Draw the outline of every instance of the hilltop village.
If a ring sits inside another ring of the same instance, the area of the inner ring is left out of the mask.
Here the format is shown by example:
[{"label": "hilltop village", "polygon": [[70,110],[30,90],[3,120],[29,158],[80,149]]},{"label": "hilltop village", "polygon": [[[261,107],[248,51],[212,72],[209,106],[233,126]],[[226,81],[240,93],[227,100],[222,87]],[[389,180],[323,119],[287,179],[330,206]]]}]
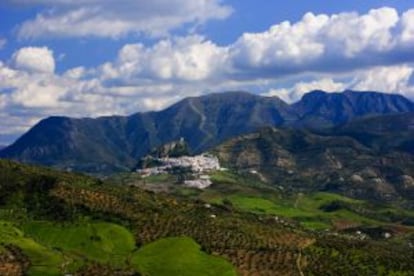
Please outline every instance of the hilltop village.
[{"label": "hilltop village", "polygon": [[217,157],[210,154],[203,154],[199,155],[193,156],[169,157],[156,158],[150,157],[146,157],[151,159],[151,163],[156,164],[156,166],[140,169],[136,171],[144,178],[149,176],[170,173],[174,171],[181,170],[185,170],[191,175],[191,179],[186,179],[183,181],[185,186],[197,188],[202,189],[206,188],[212,184],[212,183],[208,174],[210,172],[220,170],[226,170],[220,166],[219,161]]}]

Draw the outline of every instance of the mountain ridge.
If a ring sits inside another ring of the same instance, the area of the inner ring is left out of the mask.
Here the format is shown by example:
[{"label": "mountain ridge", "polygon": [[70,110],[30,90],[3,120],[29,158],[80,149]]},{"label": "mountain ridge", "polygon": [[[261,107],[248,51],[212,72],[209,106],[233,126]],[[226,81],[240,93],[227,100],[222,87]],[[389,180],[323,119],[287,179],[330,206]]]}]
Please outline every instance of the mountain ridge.
[{"label": "mountain ridge", "polygon": [[359,92],[350,90],[338,93],[328,93],[318,90],[306,94],[297,102],[292,105],[294,109],[298,112],[300,118],[296,125],[303,127],[317,128],[322,124],[332,126],[345,123],[354,118],[368,115],[366,111],[370,109],[369,113],[378,114],[399,113],[401,110],[412,111],[413,102],[399,94],[389,94],[370,91]]},{"label": "mountain ridge", "polygon": [[316,91],[306,94],[299,102],[289,105],[277,97],[267,97],[240,91],[233,91],[186,98],[160,111],[137,113],[127,116],[109,116],[94,118],[76,118],[53,116],[41,121],[18,139],[15,143],[0,151],[0,157],[15,159],[23,162],[55,166],[59,168],[90,172],[127,170],[134,167],[138,159],[160,145],[183,138],[188,142],[191,153],[199,153],[217,145],[233,137],[265,127],[324,128],[340,125],[358,117],[414,111],[414,103],[402,96],[372,92],[359,92],[347,91],[341,94]]}]

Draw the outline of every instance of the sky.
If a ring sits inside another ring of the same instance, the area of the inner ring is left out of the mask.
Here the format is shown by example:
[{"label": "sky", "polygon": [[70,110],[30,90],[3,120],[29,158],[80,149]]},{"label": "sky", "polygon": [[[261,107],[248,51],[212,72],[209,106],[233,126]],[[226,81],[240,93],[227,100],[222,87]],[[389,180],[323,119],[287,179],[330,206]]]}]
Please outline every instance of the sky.
[{"label": "sky", "polygon": [[112,115],[124,115],[151,110],[159,110],[185,97],[234,90],[242,90],[266,96],[277,96],[289,103],[297,101],[307,92],[317,89],[338,93],[347,89],[401,94],[414,100],[414,2],[406,0],[381,1],[363,0],[332,1],[312,0],[279,1],[261,0],[10,0],[1,0],[0,8],[0,144],[9,144],[43,118],[51,116],[92,117]]}]

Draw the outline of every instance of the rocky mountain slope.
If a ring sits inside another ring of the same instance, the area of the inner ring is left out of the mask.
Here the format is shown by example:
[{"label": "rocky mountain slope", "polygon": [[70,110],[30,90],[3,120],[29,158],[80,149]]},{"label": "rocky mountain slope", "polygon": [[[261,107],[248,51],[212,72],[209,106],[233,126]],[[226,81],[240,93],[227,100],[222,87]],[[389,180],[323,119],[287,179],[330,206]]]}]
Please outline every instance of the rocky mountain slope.
[{"label": "rocky mountain slope", "polygon": [[259,131],[232,139],[217,147],[214,151],[224,163],[228,167],[244,171],[258,171],[271,183],[279,185],[284,189],[338,192],[351,197],[369,199],[392,200],[414,200],[414,156],[413,152],[414,138],[414,112],[397,115],[381,116],[354,121],[341,127],[315,132],[304,130],[266,128]]},{"label": "rocky mountain slope", "polygon": [[88,118],[78,119],[62,117],[51,117],[41,121],[9,147],[0,151],[0,158],[9,158],[30,163],[50,165],[60,168],[91,172],[107,172],[131,169],[140,158],[154,148],[172,141],[179,140],[182,136],[187,142],[191,152],[196,153],[204,151],[232,137],[251,132],[263,127],[271,126],[275,127],[320,128],[342,124],[352,119],[368,115],[396,113],[414,111],[414,103],[401,96],[369,92],[324,93],[318,90],[305,95],[297,104],[289,105],[275,97],[264,97],[243,92],[233,92],[214,94],[199,97],[187,98],[159,112],[139,113],[124,117],[120,116],[102,117],[94,119]]}]

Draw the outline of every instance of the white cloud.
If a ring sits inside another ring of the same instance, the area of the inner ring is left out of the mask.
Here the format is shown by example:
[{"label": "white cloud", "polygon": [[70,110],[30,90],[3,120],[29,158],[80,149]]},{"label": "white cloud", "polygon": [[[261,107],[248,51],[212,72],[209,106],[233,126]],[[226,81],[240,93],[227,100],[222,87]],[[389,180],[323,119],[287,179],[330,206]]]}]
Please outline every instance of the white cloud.
[{"label": "white cloud", "polygon": [[208,79],[221,73],[225,65],[227,50],[217,46],[210,41],[206,41],[203,37],[197,36],[190,36],[165,40],[161,40],[152,47],[146,48],[141,44],[126,44],[119,52],[117,61],[113,63],[106,63],[101,68],[104,78],[109,79],[119,78],[126,81],[130,81],[138,78],[162,81],[169,80],[195,81]]},{"label": "white cloud", "polygon": [[299,22],[293,23],[286,21],[271,27],[266,31],[261,33],[247,33],[241,36],[234,44],[230,45],[231,62],[235,73],[246,77],[250,76],[271,78],[308,72],[320,72],[324,73],[337,72],[345,72],[371,66],[399,63],[405,58],[404,62],[414,61],[414,56],[406,45],[414,45],[414,10],[405,11],[400,17],[395,9],[386,7],[378,9],[374,9],[363,15],[356,13],[341,13],[328,16],[324,14],[316,15],[309,13],[305,14]]},{"label": "white cloud", "polygon": [[315,81],[307,82],[300,82],[296,84],[295,85],[295,89],[299,94],[303,94],[312,90],[322,90],[326,92],[336,92],[341,91],[345,88],[342,82],[335,82],[334,80],[327,78],[322,78],[322,79]]},{"label": "white cloud", "polygon": [[414,9],[411,9],[403,14],[401,20],[401,29],[402,29],[400,37],[400,41],[407,46],[414,46]]},{"label": "white cloud", "polygon": [[64,74],[64,76],[71,79],[79,79],[83,77],[86,72],[86,69],[84,67],[80,66],[81,67],[77,67],[67,70]]},{"label": "white cloud", "polygon": [[261,33],[244,33],[231,48],[235,65],[242,67],[263,68],[282,66],[286,66],[287,64],[296,65],[311,61],[321,56],[324,52],[324,45],[313,38],[329,19],[326,15],[315,16],[309,12],[303,17],[302,21],[292,25],[290,22],[286,21],[280,24],[272,26],[268,31]]},{"label": "white cloud", "polygon": [[[146,79],[194,81],[214,79],[218,77],[234,80],[271,79],[307,73],[321,73],[346,72],[378,66],[398,64],[402,62],[414,62],[414,55],[411,49],[414,44],[414,10],[409,10],[400,15],[394,8],[383,7],[378,9],[374,9],[365,14],[352,13],[342,13],[330,15],[306,13],[300,21],[293,23],[287,21],[271,26],[267,31],[259,33],[245,33],[233,43],[226,46],[220,46],[207,39],[197,35],[185,37],[171,37],[161,40],[149,47],[139,43],[125,45],[119,53],[118,60],[100,65],[106,79],[121,79],[130,83]],[[84,0],[82,8],[77,9],[78,4],[62,0],[57,2],[57,9],[68,10],[74,14],[67,15],[72,19],[59,17],[60,13],[56,12],[46,16],[41,16],[35,21],[44,22],[49,31],[35,25],[33,32],[60,33],[66,36],[66,23],[68,32],[85,32],[72,35],[87,36],[91,35],[116,36],[122,31],[117,30],[117,15],[106,23],[89,25],[91,20],[102,20],[100,11],[99,16],[83,15],[90,8],[100,10],[94,5],[114,5],[113,1],[100,1]],[[156,10],[157,20],[174,13],[173,5],[181,1],[171,1],[159,0],[144,5],[142,1],[131,3],[128,9],[126,7],[110,9],[106,12],[128,12],[139,6],[150,15]],[[217,1],[182,1],[183,6],[175,5],[181,9],[208,10],[209,15],[213,7],[226,9]],[[158,29],[151,27],[151,20],[145,20],[145,26],[154,31]],[[55,17],[63,22],[47,22]],[[36,0],[35,3],[51,3],[51,1]],[[100,25],[99,30],[95,30],[95,25]],[[161,9],[161,3],[167,5]],[[141,18],[132,14],[132,18]],[[64,26],[65,30],[56,30]],[[131,20],[126,15],[125,20]],[[20,31],[24,31],[24,24]]]},{"label": "white cloud", "polygon": [[315,90],[321,90],[327,92],[341,92],[346,88],[346,84],[342,82],[337,82],[330,78],[324,78],[320,79],[307,82],[300,82],[296,83],[293,87],[289,88],[271,89],[263,95],[272,96],[276,96],[289,103],[292,103],[300,100],[305,93]]},{"label": "white cloud", "polygon": [[18,50],[14,53],[12,58],[14,66],[18,69],[32,72],[49,73],[53,73],[55,68],[55,61],[53,55],[53,51],[52,51],[46,47],[26,47]]},{"label": "white cloud", "polygon": [[38,70],[14,69],[8,67],[0,62],[0,80],[2,80],[0,84],[0,92],[3,97],[3,101],[7,102],[11,106],[20,106],[23,108],[52,108],[59,107],[59,100],[65,92],[67,83],[61,78],[51,73],[46,74],[43,72]]},{"label": "white cloud", "polygon": [[[405,13],[400,18],[395,9],[383,8],[371,11],[363,16],[355,13],[343,13],[331,16],[308,13],[298,22],[294,24],[287,22],[272,26],[268,31],[261,33],[245,33],[234,43],[227,46],[219,46],[199,36],[182,37],[162,40],[150,47],[146,47],[142,44],[128,44],[120,52],[117,62],[109,63],[102,66],[103,74],[109,79],[123,78],[132,81],[141,78],[164,80],[181,80],[188,81],[217,79],[217,78],[238,80],[271,79],[311,72],[331,73],[340,71],[345,72],[377,65],[383,63],[390,64],[402,62],[399,54],[409,40],[406,33],[410,28],[409,20],[414,14],[409,11]],[[405,37],[403,45],[401,37]],[[408,60],[414,57],[407,56]]]},{"label": "white cloud", "polygon": [[407,53],[407,43],[414,43],[406,33],[411,29],[409,22],[414,16],[414,12],[407,11],[400,17],[394,8],[380,8],[363,15],[355,13],[342,13],[334,15],[314,15],[308,12],[298,23],[283,22],[262,33],[245,33],[235,42],[226,46],[220,46],[200,36],[176,37],[161,40],[149,47],[139,43],[126,45],[120,50],[116,61],[103,64],[100,68],[103,79],[128,84],[156,81],[208,81],[216,84],[220,81],[228,80],[239,81],[253,81],[269,79],[277,79],[304,74],[321,73],[325,75],[334,74],[339,72],[346,73],[361,69],[367,69],[371,67],[398,64],[402,62],[414,61],[414,55]]},{"label": "white cloud", "polygon": [[363,72],[357,75],[352,86],[352,89],[359,90],[379,91],[391,93],[398,93],[403,94],[409,97],[414,98],[412,87],[410,87],[409,81],[411,76],[413,75],[414,69],[412,66],[404,65],[400,65],[396,66],[382,67],[377,67]]},{"label": "white cloud", "polygon": [[12,94],[11,98],[13,102],[19,104],[24,107],[35,108],[54,108],[59,107],[59,100],[64,94],[66,89],[53,81],[44,80],[36,82],[28,82],[21,86],[19,90]]},{"label": "white cloud", "polygon": [[331,16],[319,33],[321,41],[325,44],[333,46],[335,52],[338,50],[347,57],[351,58],[366,50],[382,52],[391,49],[394,45],[392,31],[399,21],[399,15],[394,8],[384,8],[371,10],[369,13],[361,16],[355,13],[347,13]]},{"label": "white cloud", "polygon": [[18,33],[20,38],[32,38],[53,36],[70,37],[82,37],[91,36],[116,38],[131,33],[144,33],[153,36],[161,36],[187,23],[194,25],[200,24],[212,19],[223,19],[229,16],[232,11],[231,7],[222,4],[220,0],[154,0],[150,1],[142,0],[125,0],[121,2],[114,0],[105,0],[101,1],[95,0],[71,1],[61,0],[57,1],[53,0],[14,0],[10,2],[18,4],[25,4],[47,6],[47,10],[38,14],[34,19],[24,22],[20,27]]}]

